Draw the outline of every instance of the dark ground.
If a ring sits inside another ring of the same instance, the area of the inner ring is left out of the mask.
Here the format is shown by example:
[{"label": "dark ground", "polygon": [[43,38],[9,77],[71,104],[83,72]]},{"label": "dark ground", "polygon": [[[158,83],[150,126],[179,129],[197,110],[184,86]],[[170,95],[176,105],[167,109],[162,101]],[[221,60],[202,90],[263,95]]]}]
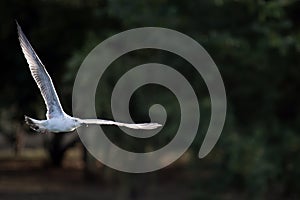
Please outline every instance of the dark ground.
[{"label": "dark ground", "polygon": [[125,176],[120,172],[113,172],[113,180],[110,180],[107,175],[99,176],[92,180],[86,178],[82,163],[76,159],[76,152],[68,155],[65,160],[62,168],[50,167],[45,158],[44,153],[40,151],[39,153],[28,153],[17,157],[10,153],[4,153],[0,159],[0,200],[21,200],[25,199],[36,200],[46,200],[50,199],[63,200],[70,199],[74,200],[105,199],[126,199],[123,195],[128,195],[130,199],[185,199],[189,198],[190,194],[188,187],[182,179],[182,175],[178,175],[178,180],[176,180],[176,170],[171,170],[169,175],[165,174],[165,176],[159,178],[159,182],[155,184],[149,183],[142,183],[136,188],[146,187],[139,191],[129,190],[126,183],[119,180],[116,175]]}]

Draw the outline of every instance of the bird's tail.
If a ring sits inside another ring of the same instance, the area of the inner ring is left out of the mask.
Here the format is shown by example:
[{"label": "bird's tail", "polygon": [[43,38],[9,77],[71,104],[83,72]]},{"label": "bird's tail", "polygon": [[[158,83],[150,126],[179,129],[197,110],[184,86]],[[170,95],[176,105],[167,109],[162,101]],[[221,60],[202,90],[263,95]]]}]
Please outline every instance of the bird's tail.
[{"label": "bird's tail", "polygon": [[26,124],[31,125],[29,124],[33,124],[33,122],[31,118],[25,115],[24,116]]},{"label": "bird's tail", "polygon": [[37,124],[33,121],[35,120],[31,118],[25,115],[24,114],[26,124],[29,125],[30,128],[36,131],[39,129],[39,125],[38,127]]}]

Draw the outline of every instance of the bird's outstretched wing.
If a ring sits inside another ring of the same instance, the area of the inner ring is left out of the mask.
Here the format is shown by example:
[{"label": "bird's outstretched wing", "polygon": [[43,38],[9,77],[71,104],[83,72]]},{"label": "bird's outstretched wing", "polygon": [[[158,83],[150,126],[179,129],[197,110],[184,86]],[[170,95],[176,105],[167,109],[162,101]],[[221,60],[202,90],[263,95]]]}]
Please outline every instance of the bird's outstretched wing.
[{"label": "bird's outstretched wing", "polygon": [[96,119],[80,119],[80,122],[84,125],[94,124],[99,125],[113,125],[125,127],[133,129],[137,129],[150,130],[155,129],[162,126],[161,124],[155,123],[145,123],[133,124],[118,122],[108,120]]},{"label": "bird's outstretched wing", "polygon": [[16,22],[17,24],[18,36],[21,47],[30,69],[32,75],[39,88],[45,102],[47,109],[47,114],[46,114],[48,119],[54,117],[60,116],[64,113],[62,108],[58,97],[51,79],[44,66],[38,56],[35,52],[22,30],[18,23]]}]

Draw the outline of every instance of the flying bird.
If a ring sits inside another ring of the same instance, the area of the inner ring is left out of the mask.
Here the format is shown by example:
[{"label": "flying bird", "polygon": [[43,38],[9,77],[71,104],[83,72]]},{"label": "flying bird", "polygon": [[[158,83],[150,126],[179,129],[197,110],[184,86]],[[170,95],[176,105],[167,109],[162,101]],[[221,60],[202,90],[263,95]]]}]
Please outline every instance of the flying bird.
[{"label": "flying bird", "polygon": [[161,124],[155,123],[137,123],[139,124],[117,122],[109,120],[97,119],[82,119],[71,116],[65,113],[61,105],[57,94],[52,81],[45,67],[42,63],[38,56],[29,42],[18,23],[17,24],[18,36],[21,48],[28,64],[32,75],[40,91],[46,105],[47,109],[46,120],[39,120],[35,119],[25,116],[25,121],[29,126],[32,129],[38,132],[43,133],[52,132],[56,133],[61,132],[69,132],[73,131],[77,128],[82,126],[93,125],[113,125],[125,127],[133,129],[138,129],[149,130],[157,128],[161,126]]}]

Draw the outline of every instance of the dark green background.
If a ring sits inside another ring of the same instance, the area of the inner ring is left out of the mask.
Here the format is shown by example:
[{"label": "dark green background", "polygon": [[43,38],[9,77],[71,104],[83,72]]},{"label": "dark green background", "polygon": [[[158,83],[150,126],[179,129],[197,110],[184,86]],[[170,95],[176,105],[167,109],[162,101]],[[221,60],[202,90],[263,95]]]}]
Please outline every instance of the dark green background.
[{"label": "dark green background", "polygon": [[[113,86],[120,76],[130,68],[148,62],[158,62],[172,66],[186,76],[198,95],[201,108],[201,120],[199,133],[191,148],[191,159],[182,166],[177,163],[173,164],[178,173],[172,173],[175,182],[188,186],[192,190],[186,196],[191,199],[298,199],[300,188],[300,127],[299,107],[300,70],[300,2],[296,0],[265,1],[261,0],[205,0],[201,1],[163,0],[130,1],[120,0],[30,0],[26,1],[16,0],[0,0],[0,53],[1,57],[0,90],[0,132],[13,142],[15,137],[15,128],[17,124],[23,124],[23,114],[38,118],[44,118],[45,108],[38,90],[31,76],[17,39],[15,20],[17,20],[43,62],[52,78],[66,112],[71,114],[72,87],[78,68],[89,51],[106,38],[125,30],[147,26],[155,26],[173,29],[188,35],[200,43],[208,52],[216,63],[223,78],[227,93],[228,107],[226,123],[220,139],[214,149],[206,158],[199,160],[197,156],[210,116],[210,104],[208,92],[201,77],[196,76],[191,66],[181,58],[164,51],[152,50],[144,50],[127,54],[115,61],[102,79],[97,93],[98,117],[111,118],[110,97]],[[156,149],[170,141],[178,126],[178,103],[173,95],[164,88],[157,86],[146,86],[134,95],[130,106],[133,118],[138,121],[148,120],[148,107],[154,103],[162,103],[166,108],[169,116],[167,125],[160,135],[146,141],[136,141],[132,138],[124,136],[119,129],[107,126],[106,131],[113,133],[109,137],[121,147],[143,152],[145,145],[150,143]],[[129,184],[133,189],[142,182],[148,186],[143,180],[147,180],[153,185],[160,185],[159,177],[169,173],[168,169],[142,175],[131,175],[113,171],[111,176],[122,177],[122,184]],[[26,126],[22,126],[29,134],[33,134]]]}]

